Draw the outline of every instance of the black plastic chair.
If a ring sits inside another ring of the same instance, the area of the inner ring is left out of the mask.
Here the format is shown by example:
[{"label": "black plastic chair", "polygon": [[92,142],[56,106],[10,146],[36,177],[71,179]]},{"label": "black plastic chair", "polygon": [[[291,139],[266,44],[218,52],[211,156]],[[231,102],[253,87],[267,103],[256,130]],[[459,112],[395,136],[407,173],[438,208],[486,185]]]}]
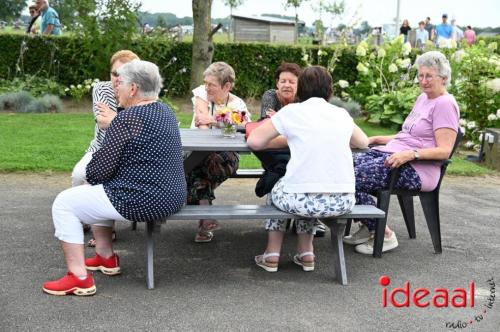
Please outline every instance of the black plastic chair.
[{"label": "black plastic chair", "polygon": [[[463,133],[458,129],[457,136],[452,150],[449,159],[437,161],[442,163],[440,177],[436,188],[430,192],[425,192],[396,188],[396,185],[400,172],[399,168],[391,170],[389,186],[371,194],[377,197],[377,207],[386,213],[385,218],[378,220],[374,240],[374,250],[373,257],[381,257],[386,223],[391,195],[397,195],[399,203],[408,232],[410,238],[416,238],[413,196],[419,196],[427,224],[433,244],[435,253],[442,253],[440,222],[439,205],[439,192],[442,180],[453,155],[461,141],[463,137]],[[352,219],[347,224],[345,235],[349,235]],[[424,160],[420,162],[437,162],[434,160]]]}]

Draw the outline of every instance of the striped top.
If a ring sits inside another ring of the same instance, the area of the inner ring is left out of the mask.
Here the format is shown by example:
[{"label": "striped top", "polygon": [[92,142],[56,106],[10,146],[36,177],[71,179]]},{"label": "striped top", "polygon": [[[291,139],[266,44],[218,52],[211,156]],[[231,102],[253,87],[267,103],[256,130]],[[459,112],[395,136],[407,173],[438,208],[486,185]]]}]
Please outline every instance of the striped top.
[{"label": "striped top", "polygon": [[[95,84],[93,90],[92,94],[92,98],[93,102],[92,107],[95,120],[98,110],[95,103],[101,102],[109,106],[111,110],[117,112],[117,102],[111,81],[103,81]],[[96,122],[94,138],[91,142],[86,152],[94,153],[101,148],[106,133],[106,129],[100,129]]]}]

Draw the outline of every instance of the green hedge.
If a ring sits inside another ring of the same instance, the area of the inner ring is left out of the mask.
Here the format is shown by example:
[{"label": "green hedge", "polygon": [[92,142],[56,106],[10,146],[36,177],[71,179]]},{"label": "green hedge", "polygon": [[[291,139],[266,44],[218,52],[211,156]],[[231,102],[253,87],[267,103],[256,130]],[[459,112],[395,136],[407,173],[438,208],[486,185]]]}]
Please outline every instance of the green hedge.
[{"label": "green hedge", "polygon": [[[130,45],[108,45],[93,47],[80,38],[66,36],[56,37],[43,37],[1,33],[0,38],[0,78],[10,79],[24,74],[48,76],[65,85],[78,84],[89,78],[109,79],[109,58],[117,49],[128,48],[137,53],[142,59],[154,62],[160,67],[165,87],[171,95],[183,96],[189,94],[189,88],[191,57],[191,43],[175,43],[165,39],[151,38],[142,38],[133,40]],[[283,62],[295,62],[303,66],[307,64],[303,57],[307,53],[308,63],[326,66],[336,50],[332,47],[321,48],[322,54],[318,55],[319,46],[310,46],[304,47],[280,45],[237,43],[223,43],[215,45],[214,61],[225,61],[233,66],[238,76],[234,92],[243,97],[259,97],[266,90],[274,86],[274,70]],[[353,83],[357,78],[355,49],[351,47],[338,49],[338,61],[333,72],[334,80],[343,79]],[[173,62],[172,57],[178,59]]]}]

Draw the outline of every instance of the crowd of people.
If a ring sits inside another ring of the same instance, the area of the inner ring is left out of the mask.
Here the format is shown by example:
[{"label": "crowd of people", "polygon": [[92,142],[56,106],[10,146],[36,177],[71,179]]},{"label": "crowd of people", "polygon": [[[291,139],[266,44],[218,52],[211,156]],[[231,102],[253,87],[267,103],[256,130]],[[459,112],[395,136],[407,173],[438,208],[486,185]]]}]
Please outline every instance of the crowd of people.
[{"label": "crowd of people", "polygon": [[[433,42],[439,47],[448,47],[452,41],[459,43],[464,39],[466,40],[467,44],[471,45],[475,43],[476,39],[476,34],[469,24],[464,32],[456,23],[456,19],[452,19],[450,25],[448,22],[448,16],[445,12],[442,16],[442,20],[440,24],[434,25],[431,22],[431,18],[427,16],[425,20],[419,22],[415,32],[415,39],[411,41],[415,47],[421,48],[429,41]],[[407,19],[404,20],[400,28],[400,33],[404,38],[404,42],[410,41],[410,33],[412,29]]]},{"label": "crowd of people", "polygon": [[[303,69],[292,63],[281,63],[276,72],[276,88],[266,91],[263,96],[259,125],[248,136],[247,144],[263,162],[266,172],[260,182],[258,193],[269,195],[267,202],[282,210],[296,215],[297,247],[292,261],[306,271],[315,270],[314,235],[323,226],[318,219],[345,214],[356,204],[376,204],[370,193],[388,185],[390,168],[402,168],[397,187],[427,191],[434,190],[439,176],[439,165],[420,161],[448,159],[458,131],[459,109],[454,97],[445,90],[451,79],[451,67],[443,53],[433,51],[425,53],[417,59],[418,79],[422,92],[397,135],[368,137],[355,123],[347,111],[331,104],[333,80],[329,72],[319,65]],[[179,211],[184,204],[209,206],[215,199],[215,189],[239,169],[239,155],[235,152],[215,152],[208,155],[189,173],[185,174],[180,133],[174,112],[157,98],[163,84],[159,69],[154,63],[141,60],[132,51],[122,50],[112,56],[110,62],[110,80],[96,85],[93,90],[93,110],[96,122],[94,138],[82,159],[75,165],[72,175],[72,187],[60,193],[53,203],[52,214],[56,238],[60,241],[68,272],[63,278],[44,283],[43,290],[52,295],[92,295],[97,291],[91,270],[114,276],[121,273],[119,257],[113,250],[114,223],[129,221],[149,222],[164,218]],[[231,92],[236,80],[235,70],[226,62],[214,62],[203,73],[203,84],[193,90],[193,130],[212,130],[217,127],[215,113],[228,108],[248,113],[245,102]],[[275,273],[278,269],[286,226],[285,220],[271,219],[264,224],[269,237],[263,254],[255,256],[255,264],[266,271]],[[355,233],[344,238],[346,244],[354,245],[358,253],[373,254],[374,220],[360,220],[361,225]],[[194,241],[200,243],[211,242],[220,226],[216,220],[200,219]],[[84,259],[84,225],[91,225],[95,256]],[[399,245],[395,233],[387,226],[382,251],[392,250]],[[367,148],[369,144],[384,144],[365,153],[351,154],[351,148]],[[263,154],[276,149],[286,149],[285,158],[278,153]]]}]

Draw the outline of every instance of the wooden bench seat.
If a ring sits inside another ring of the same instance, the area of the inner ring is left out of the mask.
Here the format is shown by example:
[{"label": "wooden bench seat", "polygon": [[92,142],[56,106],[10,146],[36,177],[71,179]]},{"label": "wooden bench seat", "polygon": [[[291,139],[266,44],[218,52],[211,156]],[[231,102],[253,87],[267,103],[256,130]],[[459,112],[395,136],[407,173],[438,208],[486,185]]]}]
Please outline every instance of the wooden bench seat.
[{"label": "wooden bench seat", "polygon": [[[237,220],[276,218],[297,218],[297,216],[279,210],[273,206],[261,205],[211,205],[205,206],[192,205],[185,206],[177,213],[167,218],[167,220],[192,220],[207,219],[230,220],[239,219]],[[341,216],[321,219],[331,230],[331,239],[333,247],[335,272],[337,281],[343,285],[347,285],[347,275],[345,265],[343,246],[343,241],[344,231],[347,220],[359,218],[370,218],[379,219],[384,218],[385,213],[374,206],[368,205],[356,205],[350,213]],[[147,283],[148,289],[154,289],[154,248],[153,233],[155,228],[159,228],[164,221],[146,223],[147,270]]]}]

